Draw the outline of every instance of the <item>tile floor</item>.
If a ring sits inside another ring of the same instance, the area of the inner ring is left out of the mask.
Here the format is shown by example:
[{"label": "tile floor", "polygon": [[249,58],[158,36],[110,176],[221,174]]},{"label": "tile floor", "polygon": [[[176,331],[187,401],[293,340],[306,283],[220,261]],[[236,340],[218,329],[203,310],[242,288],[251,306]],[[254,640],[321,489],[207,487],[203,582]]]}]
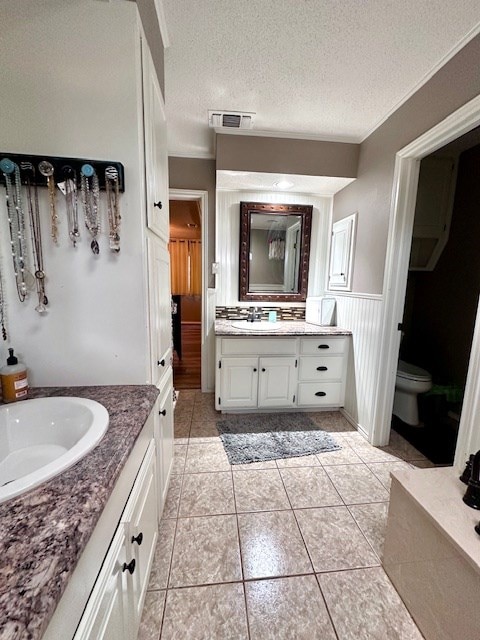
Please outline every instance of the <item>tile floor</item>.
[{"label": "tile floor", "polygon": [[138,640],[331,640],[416,640],[422,637],[380,565],[389,496],[390,471],[410,465],[429,466],[428,460],[394,432],[389,446],[381,449],[370,446],[339,413],[311,413],[311,417],[336,436],[343,449],[323,454],[255,464],[230,466],[216,431],[213,395],[184,389],[180,394],[175,413],[175,463],[164,512]]}]

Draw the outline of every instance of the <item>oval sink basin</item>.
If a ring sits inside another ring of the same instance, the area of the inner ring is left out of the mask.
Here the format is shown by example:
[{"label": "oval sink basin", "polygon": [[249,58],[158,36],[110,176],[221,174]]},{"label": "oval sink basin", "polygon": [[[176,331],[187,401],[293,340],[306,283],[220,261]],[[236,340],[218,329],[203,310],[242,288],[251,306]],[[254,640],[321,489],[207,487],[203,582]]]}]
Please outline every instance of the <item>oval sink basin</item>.
[{"label": "oval sink basin", "polygon": [[109,418],[107,410],[98,402],[87,399],[72,397],[50,397],[27,400],[0,407],[0,503],[19,495],[35,487],[57,475],[77,462],[96,446],[108,428]]},{"label": "oval sink basin", "polygon": [[266,321],[259,321],[251,322],[245,320],[241,321],[231,322],[232,327],[239,329],[250,331],[269,331],[273,332],[280,329],[279,323],[277,323]]}]

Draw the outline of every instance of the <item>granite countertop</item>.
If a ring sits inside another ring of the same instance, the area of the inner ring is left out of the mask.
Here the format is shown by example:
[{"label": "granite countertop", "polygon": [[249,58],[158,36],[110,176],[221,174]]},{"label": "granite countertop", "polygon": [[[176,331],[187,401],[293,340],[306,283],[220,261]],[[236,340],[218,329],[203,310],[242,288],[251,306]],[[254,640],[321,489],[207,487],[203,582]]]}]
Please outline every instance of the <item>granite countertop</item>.
[{"label": "granite countertop", "polygon": [[[349,336],[352,332],[335,326],[321,326],[301,321],[278,321],[274,323],[269,323],[273,326],[271,331],[265,330],[255,330],[255,322],[251,323],[246,321],[217,319],[215,322],[215,334],[227,336],[246,336],[250,335],[261,336],[286,336]],[[240,323],[245,324],[245,330],[232,325]]]},{"label": "granite countertop", "polygon": [[80,461],[57,477],[22,495],[0,504],[0,640],[36,640],[41,638],[107,502],[123,467],[142,429],[158,395],[158,389],[152,385],[133,386],[59,387],[33,389],[29,397],[72,396],[94,399],[105,406],[109,414],[109,425],[106,433],[98,445]]}]

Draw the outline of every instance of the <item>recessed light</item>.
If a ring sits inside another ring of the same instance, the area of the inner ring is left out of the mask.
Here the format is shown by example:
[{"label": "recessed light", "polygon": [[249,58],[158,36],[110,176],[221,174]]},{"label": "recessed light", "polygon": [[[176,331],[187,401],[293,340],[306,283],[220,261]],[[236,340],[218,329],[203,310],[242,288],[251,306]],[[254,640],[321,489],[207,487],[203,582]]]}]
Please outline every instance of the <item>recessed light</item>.
[{"label": "recessed light", "polygon": [[198,224],[192,223],[187,223],[186,226],[190,228],[198,228]]},{"label": "recessed light", "polygon": [[273,186],[276,188],[281,189],[288,189],[293,187],[294,185],[295,184],[291,182],[286,180],[280,180],[282,181],[275,182]]}]

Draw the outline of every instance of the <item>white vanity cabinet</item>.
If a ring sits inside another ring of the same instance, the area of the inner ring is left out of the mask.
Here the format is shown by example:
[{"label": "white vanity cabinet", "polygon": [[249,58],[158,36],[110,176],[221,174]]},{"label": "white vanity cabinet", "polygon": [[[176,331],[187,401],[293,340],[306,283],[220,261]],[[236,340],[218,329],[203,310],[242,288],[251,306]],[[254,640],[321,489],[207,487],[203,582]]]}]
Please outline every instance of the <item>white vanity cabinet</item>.
[{"label": "white vanity cabinet", "polygon": [[216,409],[221,411],[267,409],[287,409],[343,406],[344,402],[349,340],[349,336],[275,337],[258,336],[238,337],[216,336]]},{"label": "white vanity cabinet", "polygon": [[157,521],[157,489],[155,443],[152,439],[149,446],[121,518],[91,594],[79,625],[74,636],[74,640],[133,640],[137,635],[151,566],[156,545],[158,528]]},{"label": "white vanity cabinet", "polygon": [[144,601],[158,536],[159,487],[157,450],[159,445],[155,422],[160,405],[157,401],[140,433],[86,546],[79,559],[75,569],[42,639],[49,640],[133,640],[137,637]]}]

